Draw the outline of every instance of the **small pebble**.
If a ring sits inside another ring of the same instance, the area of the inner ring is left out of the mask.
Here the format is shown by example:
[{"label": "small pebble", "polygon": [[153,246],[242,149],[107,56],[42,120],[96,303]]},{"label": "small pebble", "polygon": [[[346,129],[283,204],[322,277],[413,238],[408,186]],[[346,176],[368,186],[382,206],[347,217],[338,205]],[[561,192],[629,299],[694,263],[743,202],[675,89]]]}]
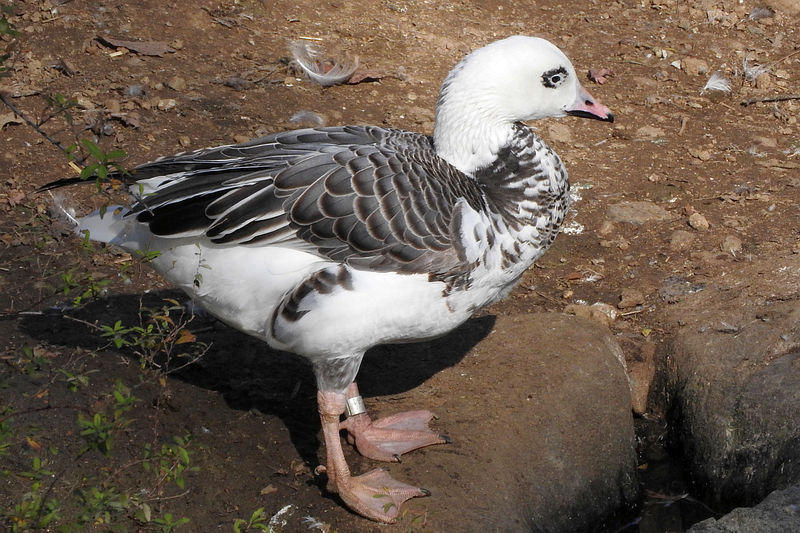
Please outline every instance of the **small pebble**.
[{"label": "small pebble", "polygon": [[709,161],[711,158],[711,154],[709,150],[700,149],[694,148],[690,148],[689,151],[690,155],[702,161]]},{"label": "small pebble", "polygon": [[734,256],[738,253],[742,251],[742,241],[737,237],[733,235],[727,235],[723,240],[720,247],[723,252],[729,253]]},{"label": "small pebble", "polygon": [[772,84],[771,77],[768,72],[763,72],[756,77],[755,82],[755,87],[758,89],[765,90],[771,88]]},{"label": "small pebble", "polygon": [[618,315],[617,311],[612,305],[600,302],[591,305],[591,306],[583,304],[573,304],[567,305],[564,309],[564,313],[571,314],[596,321],[608,327],[614,322]]},{"label": "small pebble", "polygon": [[650,140],[655,139],[659,137],[663,137],[665,134],[663,130],[659,128],[652,126],[647,125],[641,127],[637,129],[635,135],[637,139]]},{"label": "small pebble", "polygon": [[705,216],[697,212],[693,212],[689,217],[689,225],[693,228],[699,231],[707,231],[710,226]]},{"label": "small pebble", "polygon": [[162,111],[166,111],[175,108],[177,105],[177,101],[174,99],[159,99],[157,104],[157,108]]},{"label": "small pebble", "polygon": [[671,234],[669,244],[670,249],[677,251],[683,251],[691,248],[695,240],[695,235],[688,231],[682,230],[676,230]]},{"label": "small pebble", "polygon": [[550,141],[562,143],[572,143],[573,137],[571,129],[567,124],[560,122],[555,122],[548,125],[547,130]]},{"label": "small pebble", "polygon": [[184,78],[179,76],[175,76],[167,81],[166,85],[170,88],[176,91],[182,92],[187,88],[187,84]]},{"label": "small pebble", "polygon": [[703,74],[707,74],[709,70],[708,64],[705,60],[693,57],[687,57],[682,60],[681,65],[684,71],[688,74],[693,76],[697,76]]},{"label": "small pebble", "polygon": [[620,300],[616,307],[623,309],[635,307],[644,303],[644,296],[640,291],[630,288],[624,288],[620,296]]},{"label": "small pebble", "polygon": [[104,106],[107,111],[111,113],[119,113],[121,110],[121,106],[119,101],[115,99],[109,99],[104,102]]}]

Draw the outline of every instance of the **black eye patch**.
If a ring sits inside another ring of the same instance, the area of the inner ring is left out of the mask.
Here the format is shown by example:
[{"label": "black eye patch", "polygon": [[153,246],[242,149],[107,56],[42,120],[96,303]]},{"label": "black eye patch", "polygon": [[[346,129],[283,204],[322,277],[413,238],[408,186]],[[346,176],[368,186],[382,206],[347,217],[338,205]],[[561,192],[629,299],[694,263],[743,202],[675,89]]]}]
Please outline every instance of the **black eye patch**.
[{"label": "black eye patch", "polygon": [[567,78],[568,74],[564,67],[558,67],[558,68],[549,70],[542,75],[542,82],[545,87],[550,88],[554,88],[561,83]]}]

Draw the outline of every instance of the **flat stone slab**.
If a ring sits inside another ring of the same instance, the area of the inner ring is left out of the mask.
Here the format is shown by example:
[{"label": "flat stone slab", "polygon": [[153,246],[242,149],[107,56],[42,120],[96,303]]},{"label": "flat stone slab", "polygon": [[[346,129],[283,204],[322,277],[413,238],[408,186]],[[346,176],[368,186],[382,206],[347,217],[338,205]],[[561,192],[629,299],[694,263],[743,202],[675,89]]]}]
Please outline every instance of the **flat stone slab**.
[{"label": "flat stone slab", "polygon": [[[386,405],[377,397],[377,415],[425,406],[440,416],[437,425],[454,440],[452,444],[428,448],[407,454],[407,473],[395,466],[388,467],[395,477],[431,489],[432,497],[407,501],[408,517],[425,508],[427,526],[433,531],[524,531],[573,532],[597,525],[622,508],[634,505],[639,495],[629,387],[620,348],[607,329],[584,318],[556,313],[544,313],[497,318],[492,331],[456,365],[442,371],[400,400]],[[453,372],[459,376],[458,386],[453,390]],[[405,344],[402,350],[417,349]]]},{"label": "flat stone slab", "polygon": [[689,529],[687,533],[784,533],[800,531],[800,484],[789,488],[773,492],[763,501],[754,507],[750,508],[737,508],[719,519],[708,519],[696,524]]},{"label": "flat stone slab", "polygon": [[640,225],[647,223],[667,221],[673,218],[669,212],[650,201],[623,201],[609,206],[606,212],[606,216],[611,220],[617,222],[622,222]]}]

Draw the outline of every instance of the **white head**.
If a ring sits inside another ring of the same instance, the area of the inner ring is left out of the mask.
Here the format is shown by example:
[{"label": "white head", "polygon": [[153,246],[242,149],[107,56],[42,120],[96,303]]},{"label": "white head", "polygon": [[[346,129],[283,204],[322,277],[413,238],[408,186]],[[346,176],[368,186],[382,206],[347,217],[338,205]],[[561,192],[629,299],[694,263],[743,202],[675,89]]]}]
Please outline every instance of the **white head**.
[{"label": "white head", "polygon": [[515,122],[551,117],[560,117],[568,114],[613,122],[613,116],[607,108],[596,101],[581,85],[570,61],[557,47],[544,39],[524,36],[513,36],[490,44],[469,54],[449,73],[442,86],[436,112],[434,139],[437,153],[462,171],[470,173],[491,162],[497,152],[508,140]]}]

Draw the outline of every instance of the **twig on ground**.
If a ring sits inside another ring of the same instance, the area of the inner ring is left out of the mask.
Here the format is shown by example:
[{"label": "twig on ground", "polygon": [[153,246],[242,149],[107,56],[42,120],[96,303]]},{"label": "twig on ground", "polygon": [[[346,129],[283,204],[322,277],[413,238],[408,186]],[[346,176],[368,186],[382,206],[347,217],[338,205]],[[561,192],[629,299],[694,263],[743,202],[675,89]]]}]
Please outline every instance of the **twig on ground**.
[{"label": "twig on ground", "polygon": [[756,98],[744,100],[739,103],[743,106],[747,106],[755,103],[774,102],[792,100],[800,99],[800,94],[794,94],[790,95],[784,95],[772,97],[760,98]]},{"label": "twig on ground", "polygon": [[771,65],[779,63],[796,55],[800,53],[800,49],[798,49],[780,58],[770,62],[765,65],[766,66],[771,66]]}]

